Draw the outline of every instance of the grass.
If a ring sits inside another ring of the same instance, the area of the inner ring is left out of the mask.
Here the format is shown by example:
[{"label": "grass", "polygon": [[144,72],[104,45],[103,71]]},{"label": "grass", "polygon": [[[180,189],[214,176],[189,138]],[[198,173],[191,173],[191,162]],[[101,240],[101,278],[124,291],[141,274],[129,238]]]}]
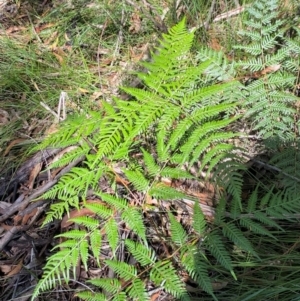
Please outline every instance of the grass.
[{"label": "grass", "polygon": [[[72,1],[54,1],[41,11],[33,8],[29,14],[30,18],[22,18],[23,28],[14,33],[7,33],[9,26],[3,29],[0,38],[0,100],[2,123],[0,129],[0,171],[2,175],[12,171],[24,160],[28,158],[28,149],[42,139],[46,131],[54,121],[54,117],[39,103],[46,103],[54,112],[57,108],[58,102],[61,91],[67,92],[70,100],[69,107],[69,115],[75,106],[87,111],[90,109],[97,110],[103,100],[109,101],[119,93],[118,87],[124,84],[131,85],[131,72],[136,68],[138,60],[149,59],[149,49],[152,49],[161,33],[159,25],[173,26],[183,15],[187,15],[189,27],[199,27],[195,49],[204,44],[210,46],[216,50],[223,50],[229,58],[233,56],[232,47],[239,38],[237,32],[241,25],[242,13],[232,18],[212,23],[209,29],[199,26],[208,20],[208,15],[211,8],[211,1],[194,1],[188,0],[178,1],[179,5],[175,6],[175,1],[151,1],[151,11],[142,5],[140,11],[131,5],[134,1],[120,1],[98,0],[87,5],[85,0]],[[287,227],[285,232],[276,235],[277,241],[266,237],[263,241],[253,235],[253,243],[260,246],[260,258],[248,258],[246,254],[235,253],[238,281],[234,281],[226,271],[222,271],[224,278],[218,280],[228,283],[215,294],[221,300],[245,301],[250,300],[300,300],[294,293],[299,290],[299,238],[295,229]],[[235,8],[238,1],[224,1],[217,3],[209,19]],[[157,21],[165,9],[169,8],[164,21]],[[20,25],[20,20],[11,20],[10,26]],[[135,17],[140,28],[131,28]],[[201,301],[212,299],[201,292]],[[294,10],[297,1],[290,1]],[[245,5],[251,3],[251,0],[241,3]],[[216,271],[221,267],[215,266]]]},{"label": "grass", "polygon": [[[126,78],[130,78],[129,74],[138,60],[146,55],[148,50],[143,46],[157,38],[158,33],[153,31],[155,26],[147,19],[141,20],[142,24],[140,32],[132,33],[130,19],[136,8],[124,1],[117,2],[105,1],[98,1],[85,5],[87,1],[68,1],[58,2],[54,1],[42,11],[37,6],[20,7],[19,15],[28,14],[28,18],[21,18],[21,26],[18,17],[8,21],[0,37],[1,73],[0,77],[1,107],[10,117],[9,124],[0,130],[0,169],[3,174],[9,165],[21,164],[13,158],[24,153],[28,145],[36,143],[53,121],[52,115],[41,106],[40,101],[46,104],[55,112],[61,91],[67,92],[72,102],[83,109],[97,108],[100,96],[105,99],[109,99],[118,92],[118,88]],[[16,142],[8,154],[6,154],[9,143],[21,138],[27,140],[21,144]],[[20,26],[15,32],[9,33],[13,26]]]}]

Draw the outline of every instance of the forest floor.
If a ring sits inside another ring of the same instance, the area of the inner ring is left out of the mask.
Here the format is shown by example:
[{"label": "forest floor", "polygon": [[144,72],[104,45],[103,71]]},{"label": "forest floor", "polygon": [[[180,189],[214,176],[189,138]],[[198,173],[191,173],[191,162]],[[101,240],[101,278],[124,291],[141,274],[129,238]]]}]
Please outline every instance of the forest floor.
[{"label": "forest floor", "polygon": [[[25,301],[29,300],[50,251],[54,246],[55,236],[68,226],[66,221],[52,223],[50,228],[40,228],[45,218],[45,211],[49,206],[47,201],[30,202],[47,190],[47,173],[41,173],[43,161],[58,154],[60,150],[51,150],[47,154],[40,152],[33,155],[29,151],[46,136],[57,130],[58,124],[74,112],[85,112],[99,108],[102,101],[110,101],[116,96],[123,98],[127,97],[119,88],[123,86],[139,87],[141,83],[133,76],[133,72],[141,69],[139,62],[151,60],[151,54],[162,34],[186,15],[188,29],[196,29],[195,50],[199,44],[218,51],[222,50],[230,61],[232,55],[231,46],[239,39],[237,34],[244,11],[251,1],[247,1],[241,6],[238,1],[198,1],[175,1],[163,0],[159,1],[135,0],[112,1],[106,0],[90,2],[78,0],[70,1],[47,0],[43,1],[6,1],[0,0],[0,180],[0,299],[4,301],[13,300]],[[44,294],[39,300],[78,300],[74,295],[76,290],[92,276],[97,275],[97,271],[90,270],[89,275],[81,269],[77,274],[77,280],[68,288],[61,286],[57,289]],[[152,293],[151,300],[169,300],[170,296],[162,291]],[[215,192],[206,186],[204,199],[210,200]],[[206,200],[208,215],[214,214],[213,204]],[[216,284],[216,290],[226,287],[227,283],[221,281]]]}]

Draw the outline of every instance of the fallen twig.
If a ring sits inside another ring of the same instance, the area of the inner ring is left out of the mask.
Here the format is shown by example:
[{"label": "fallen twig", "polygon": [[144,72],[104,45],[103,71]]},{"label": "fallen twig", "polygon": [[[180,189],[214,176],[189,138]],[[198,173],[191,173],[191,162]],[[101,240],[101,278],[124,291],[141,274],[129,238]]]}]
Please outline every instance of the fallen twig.
[{"label": "fallen twig", "polygon": [[[6,213],[1,216],[0,217],[0,223],[4,221],[12,215],[19,210],[25,209],[30,202],[39,197],[57,183],[62,176],[68,172],[75,166],[84,160],[85,156],[81,156],[76,160],[72,162],[58,173],[56,177],[52,180],[46,183],[46,184],[35,191],[29,196],[25,198],[24,199],[24,195],[21,195],[13,205],[8,209]],[[18,201],[20,199],[23,201]]]}]

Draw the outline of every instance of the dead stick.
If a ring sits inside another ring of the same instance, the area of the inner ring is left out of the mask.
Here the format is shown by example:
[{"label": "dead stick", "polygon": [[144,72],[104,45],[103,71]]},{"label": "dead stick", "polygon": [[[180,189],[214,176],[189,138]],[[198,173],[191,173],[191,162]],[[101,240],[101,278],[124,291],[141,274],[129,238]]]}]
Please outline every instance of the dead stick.
[{"label": "dead stick", "polygon": [[[40,196],[45,192],[48,190],[57,183],[62,176],[68,172],[75,166],[84,160],[85,156],[82,156],[77,159],[69,164],[68,166],[61,170],[61,171],[54,179],[50,181],[23,200],[24,201],[14,203],[10,208],[8,208],[7,212],[0,217],[0,223],[3,222],[12,215],[16,212],[21,209],[25,209],[29,203]],[[23,197],[25,196],[21,196],[18,198]]]}]

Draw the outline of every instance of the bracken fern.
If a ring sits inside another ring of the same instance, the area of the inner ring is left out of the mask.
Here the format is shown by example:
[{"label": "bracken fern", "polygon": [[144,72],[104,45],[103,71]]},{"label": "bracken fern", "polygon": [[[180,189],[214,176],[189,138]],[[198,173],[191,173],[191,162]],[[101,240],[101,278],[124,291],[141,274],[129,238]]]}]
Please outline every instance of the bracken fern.
[{"label": "bracken fern", "polygon": [[[202,168],[208,167],[211,160],[221,161],[232,148],[226,141],[236,135],[222,130],[236,119],[228,116],[234,112],[240,94],[237,82],[209,84],[205,72],[212,62],[211,60],[200,64],[192,64],[189,51],[193,41],[193,33],[189,33],[182,22],[170,30],[169,34],[164,36],[160,46],[152,57],[152,62],[143,64],[149,72],[138,74],[148,89],[124,88],[134,99],[127,101],[115,99],[113,103],[104,103],[101,111],[90,115],[84,125],[79,117],[71,118],[63,124],[57,133],[50,136],[42,143],[41,147],[63,147],[71,145],[78,146],[72,152],[55,163],[52,167],[63,165],[83,155],[87,158],[82,166],[74,168],[62,178],[56,186],[45,193],[44,198],[56,198],[60,201],[52,205],[47,215],[45,224],[56,218],[60,218],[73,207],[80,208],[80,200],[84,200],[88,189],[92,189],[102,203],[87,203],[83,205],[96,214],[97,218],[87,217],[73,217],[72,221],[84,226],[86,230],[73,231],[60,235],[67,240],[56,247],[57,252],[49,258],[42,278],[36,288],[33,298],[41,291],[54,286],[56,280],[69,282],[70,276],[69,271],[76,266],[79,258],[86,269],[89,249],[96,258],[102,247],[102,236],[106,235],[110,247],[114,255],[120,242],[116,219],[118,215],[139,238],[140,243],[126,240],[125,245],[141,266],[148,266],[145,270],[155,285],[162,285],[165,290],[181,300],[189,298],[171,260],[156,260],[152,249],[147,244],[146,233],[141,210],[133,206],[125,199],[101,192],[97,186],[100,179],[114,172],[114,163],[120,161],[125,162],[128,167],[122,171],[135,190],[144,194],[144,200],[149,197],[164,200],[180,199],[186,196],[184,192],[179,191],[162,183],[160,178],[183,179],[194,178],[189,172],[183,169],[184,163],[192,164],[202,158],[204,163]],[[127,295],[145,299],[146,291],[144,282],[140,280],[135,267],[115,259],[104,262],[119,276],[114,281],[119,284],[109,290],[117,299]],[[194,262],[200,262],[201,256],[195,245],[188,248],[183,245],[188,236],[170,214],[173,242],[182,248],[181,255],[184,260],[183,265],[193,278],[197,279],[206,291],[213,295],[205,264],[200,264],[201,268],[196,267]],[[206,228],[206,223],[198,208],[195,218],[197,229],[204,238]],[[143,152],[143,163],[136,164],[130,158],[132,153]],[[156,142],[150,153],[148,141],[143,141],[142,137],[154,137]],[[87,293],[79,293],[82,298],[92,299]],[[125,279],[127,284],[122,286],[119,279]],[[102,295],[94,298],[101,301]],[[101,287],[100,281],[96,284]]]},{"label": "bracken fern", "polygon": [[[165,35],[152,57],[152,62],[142,64],[149,71],[136,74],[145,83],[145,89],[128,87],[123,90],[133,98],[128,101],[115,98],[112,103],[103,102],[100,112],[90,112],[88,116],[71,118],[61,126],[58,132],[46,138],[40,147],[59,147],[74,146],[73,151],[49,167],[62,166],[82,156],[86,158],[82,165],[74,168],[60,179],[59,183],[43,195],[43,198],[58,199],[51,206],[44,223],[61,218],[72,209],[88,209],[92,216],[74,217],[70,220],[80,228],[58,235],[63,241],[54,248],[55,253],[48,258],[42,277],[35,289],[32,300],[42,291],[53,288],[57,283],[68,283],[75,273],[79,261],[88,270],[88,259],[91,254],[100,268],[109,269],[113,276],[93,279],[89,281],[94,291],[81,291],[75,295],[84,300],[149,300],[148,283],[163,289],[177,299],[191,300],[178,270],[185,270],[190,278],[217,301],[209,273],[215,263],[219,265],[237,279],[230,251],[239,252],[244,258],[259,257],[257,246],[250,241],[249,230],[263,236],[273,237],[268,227],[283,230],[273,217],[284,217],[300,209],[297,195],[287,196],[273,188],[263,194],[258,186],[251,195],[247,207],[242,202],[242,177],[239,172],[245,169],[229,141],[238,134],[229,131],[228,126],[237,119],[237,105],[243,95],[240,83],[233,80],[235,73],[220,55],[202,50],[195,62],[191,58],[190,50],[194,35],[186,30],[183,20]],[[163,237],[172,255],[167,257],[160,254],[153,247],[151,235],[146,226],[145,214],[155,212],[155,208],[146,203],[150,199],[164,201],[187,199],[194,201],[191,227],[185,227],[169,209],[166,215],[170,225],[170,237]],[[200,180],[190,172],[190,167],[200,162],[200,171],[212,172],[216,183],[225,189],[219,195],[214,219],[208,222],[201,209],[198,198],[192,196],[163,181],[166,177],[171,180]],[[135,264],[131,264],[118,256],[118,250],[124,246]],[[109,246],[110,259],[100,259],[100,252],[105,244]],[[130,238],[120,236],[120,224],[133,234]],[[267,50],[274,47],[269,36],[264,43]],[[111,185],[108,191],[99,185],[103,179]],[[123,177],[121,185],[115,183],[116,176]],[[138,205],[133,201],[134,195],[139,195]],[[87,201],[88,191],[95,199]],[[275,32],[279,28],[275,26],[269,33]],[[256,55],[256,45],[251,52]],[[261,120],[256,120],[259,128]],[[86,125],[81,119],[86,118]]]},{"label": "bracken fern", "polygon": [[295,70],[299,68],[299,52],[297,56],[293,55],[299,48],[299,44],[295,48],[295,42],[290,41],[286,36],[284,30],[284,20],[279,18],[279,0],[260,0],[255,2],[248,10],[247,18],[244,22],[245,29],[239,32],[240,35],[243,39],[243,45],[236,45],[235,48],[241,52],[241,55],[246,55],[247,59],[237,63],[237,66],[247,71],[250,78],[247,86],[245,108],[248,108],[244,117],[251,117],[255,128],[263,138],[274,138],[275,136],[285,141],[289,139],[293,138],[294,117],[296,113],[294,103],[298,100],[293,94],[294,86],[296,82],[296,77]]}]

